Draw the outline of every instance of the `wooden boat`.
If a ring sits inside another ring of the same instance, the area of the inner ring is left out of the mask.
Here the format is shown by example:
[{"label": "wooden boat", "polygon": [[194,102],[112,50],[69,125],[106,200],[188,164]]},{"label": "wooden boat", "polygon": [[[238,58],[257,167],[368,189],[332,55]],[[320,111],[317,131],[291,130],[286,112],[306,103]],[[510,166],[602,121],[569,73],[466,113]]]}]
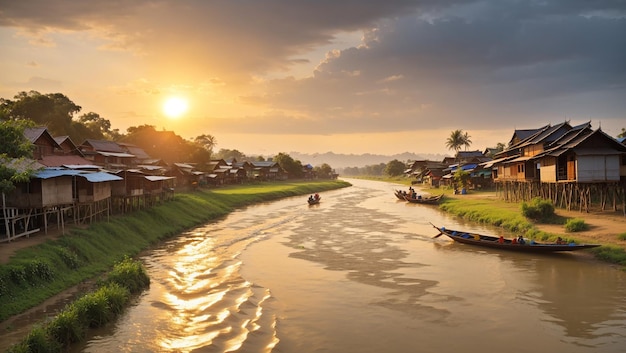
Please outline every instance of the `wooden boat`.
[{"label": "wooden boat", "polygon": [[443,198],[444,194],[439,195],[413,198],[408,195],[405,196],[404,199],[409,202],[413,203],[430,204],[437,204]]},{"label": "wooden boat", "polygon": [[478,234],[455,230],[447,229],[444,227],[439,227],[432,225],[441,232],[433,238],[436,238],[444,234],[456,242],[484,247],[498,249],[514,251],[537,253],[546,253],[555,252],[572,251],[592,248],[600,246],[599,244],[582,244],[570,243],[566,244],[556,243],[539,243],[532,241],[525,241],[524,245],[512,240],[493,236]]},{"label": "wooden boat", "polygon": [[313,205],[318,204],[320,203],[321,197],[316,198],[318,199],[313,199],[309,198],[307,201],[309,205]]},{"label": "wooden boat", "polygon": [[405,198],[405,194],[407,193],[401,190],[394,190],[394,194],[399,200],[406,201]]}]

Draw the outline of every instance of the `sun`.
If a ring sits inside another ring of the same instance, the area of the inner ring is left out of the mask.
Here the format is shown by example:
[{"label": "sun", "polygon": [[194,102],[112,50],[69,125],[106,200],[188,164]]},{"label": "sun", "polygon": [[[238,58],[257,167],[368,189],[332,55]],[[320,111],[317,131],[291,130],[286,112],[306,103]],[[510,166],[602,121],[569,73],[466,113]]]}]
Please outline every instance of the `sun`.
[{"label": "sun", "polygon": [[163,107],[163,113],[168,117],[173,119],[178,118],[184,114],[188,109],[188,103],[186,99],[179,97],[170,97],[164,102]]}]

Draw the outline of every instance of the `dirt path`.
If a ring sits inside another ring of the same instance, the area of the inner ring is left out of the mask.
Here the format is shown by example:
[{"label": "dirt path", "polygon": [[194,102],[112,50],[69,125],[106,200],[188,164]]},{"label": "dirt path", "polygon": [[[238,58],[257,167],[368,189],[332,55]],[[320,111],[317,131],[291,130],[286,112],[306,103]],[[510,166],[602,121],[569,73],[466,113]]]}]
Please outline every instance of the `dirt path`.
[{"label": "dirt path", "polygon": [[[582,218],[589,227],[587,230],[573,233],[566,232],[563,225],[547,224],[536,224],[536,227],[541,231],[559,235],[565,238],[570,237],[589,243],[599,243],[605,245],[615,245],[626,249],[626,240],[620,240],[617,235],[626,233],[626,216],[621,212],[605,211],[593,211],[589,212],[571,211],[560,209],[555,209],[555,215],[569,219],[574,218]],[[453,195],[450,197],[477,198],[496,198],[495,193],[483,193],[473,194],[472,193],[465,195]]]}]

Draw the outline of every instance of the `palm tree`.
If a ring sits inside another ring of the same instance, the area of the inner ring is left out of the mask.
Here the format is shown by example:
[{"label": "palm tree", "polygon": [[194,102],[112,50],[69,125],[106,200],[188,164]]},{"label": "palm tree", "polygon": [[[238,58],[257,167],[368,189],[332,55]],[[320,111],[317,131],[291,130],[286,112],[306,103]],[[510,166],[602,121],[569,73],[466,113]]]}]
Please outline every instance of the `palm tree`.
[{"label": "palm tree", "polygon": [[463,136],[463,144],[465,148],[466,152],[467,150],[467,148],[471,145],[472,141],[471,142],[470,137],[468,133],[466,131]]},{"label": "palm tree", "polygon": [[450,137],[447,138],[446,143],[446,148],[455,150],[455,154],[459,154],[458,153],[462,146],[468,147],[471,143],[471,140],[469,140],[469,136],[466,131],[465,134],[461,129],[452,131]]}]

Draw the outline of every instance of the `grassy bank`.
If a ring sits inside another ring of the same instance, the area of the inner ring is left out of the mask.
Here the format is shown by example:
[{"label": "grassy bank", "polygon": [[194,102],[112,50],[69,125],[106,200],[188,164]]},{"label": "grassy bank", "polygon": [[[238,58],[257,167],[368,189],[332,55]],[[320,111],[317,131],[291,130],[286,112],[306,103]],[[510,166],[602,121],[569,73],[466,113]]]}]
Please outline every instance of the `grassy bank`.
[{"label": "grassy bank", "polygon": [[127,256],[133,256],[161,240],[180,233],[185,230],[206,222],[226,215],[237,208],[260,202],[275,200],[286,197],[307,194],[350,186],[346,181],[334,181],[312,182],[283,182],[229,187],[177,194],[174,200],[145,210],[126,215],[112,217],[109,221],[97,222],[85,229],[73,227],[65,236],[31,247],[18,250],[8,263],[0,266],[0,322],[39,304],[57,294],[88,279],[93,278],[111,269],[114,264]]},{"label": "grassy bank", "polygon": [[[444,211],[470,221],[497,226],[519,234],[523,234],[525,238],[553,242],[559,237],[568,242],[584,243],[586,239],[579,239],[575,233],[562,232],[558,233],[552,233],[539,230],[540,224],[527,218],[523,215],[520,203],[513,203],[494,198],[469,198],[454,195],[444,198],[439,208]],[[600,260],[622,266],[626,271],[626,252],[623,247],[613,244],[604,244],[600,247],[588,250]],[[563,225],[564,230],[568,220],[557,216],[552,219],[544,221],[550,224]],[[615,241],[619,241],[620,235],[616,235]]]},{"label": "grassy bank", "polygon": [[35,326],[23,340],[9,349],[9,353],[48,352],[61,352],[68,348],[71,344],[82,341],[89,329],[101,327],[116,319],[129,304],[132,295],[136,295],[149,286],[150,280],[143,265],[138,261],[127,258],[114,265],[113,269],[99,284],[98,289],[85,295],[67,306],[51,320],[43,322]]}]

